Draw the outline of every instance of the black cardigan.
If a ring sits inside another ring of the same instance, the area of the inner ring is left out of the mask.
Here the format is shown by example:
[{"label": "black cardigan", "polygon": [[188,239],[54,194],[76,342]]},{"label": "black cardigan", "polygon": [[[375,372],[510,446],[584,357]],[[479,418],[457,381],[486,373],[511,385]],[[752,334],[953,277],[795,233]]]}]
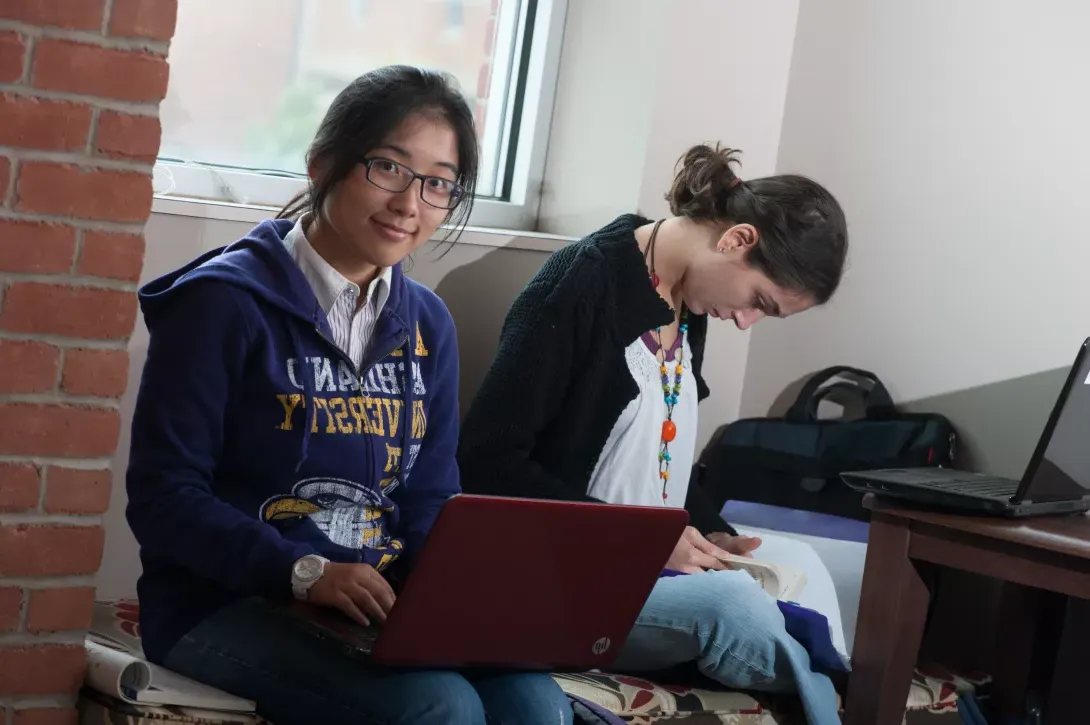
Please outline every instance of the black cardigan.
[{"label": "black cardigan", "polygon": [[[463,490],[472,493],[530,498],[591,501],[587,493],[593,471],[615,422],[639,390],[627,367],[624,350],[644,332],[673,322],[673,311],[650,285],[646,265],[633,231],[650,221],[628,214],[552,255],[515,301],[505,321],[495,359],[463,423],[458,455]],[[723,521],[693,475],[685,504],[692,525],[704,533],[733,530]],[[689,318],[689,342],[700,401],[710,393],[701,373],[707,326],[706,315]]]}]

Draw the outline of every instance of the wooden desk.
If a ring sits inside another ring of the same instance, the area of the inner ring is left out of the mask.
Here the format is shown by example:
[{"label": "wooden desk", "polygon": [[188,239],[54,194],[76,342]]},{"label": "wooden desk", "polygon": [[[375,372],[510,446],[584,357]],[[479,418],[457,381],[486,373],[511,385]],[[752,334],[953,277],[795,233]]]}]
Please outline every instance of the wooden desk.
[{"label": "wooden desk", "polygon": [[936,513],[898,506],[868,495],[863,501],[872,516],[845,715],[845,725],[900,725],[927,615],[930,593],[920,572],[931,566],[948,567],[985,575],[1010,583],[1005,587],[1001,618],[1006,624],[997,635],[1004,651],[992,686],[998,708],[1008,711],[1020,707],[1029,675],[1029,666],[1046,591],[1081,599],[1090,599],[1090,518],[1082,515],[1015,520]]}]

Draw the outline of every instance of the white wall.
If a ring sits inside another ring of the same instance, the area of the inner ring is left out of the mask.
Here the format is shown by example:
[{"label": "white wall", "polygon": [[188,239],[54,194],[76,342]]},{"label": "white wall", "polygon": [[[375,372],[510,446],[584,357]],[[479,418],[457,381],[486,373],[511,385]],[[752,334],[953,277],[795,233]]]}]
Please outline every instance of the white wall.
[{"label": "white wall", "polygon": [[[676,161],[692,144],[718,142],[744,150],[742,173],[751,177],[771,174],[775,170],[799,0],[769,0],[757,3],[740,0],[679,0],[668,3],[643,0],[570,1],[539,227],[546,231],[581,237],[623,213],[636,211],[655,218],[669,214],[663,197],[671,182]],[[750,336],[723,322],[710,326],[705,372],[713,396],[700,407],[700,448],[718,425],[737,418]]]},{"label": "white wall", "polygon": [[663,41],[661,29],[668,14],[668,4],[654,0],[569,0],[549,142],[538,229],[548,232],[580,238],[620,214],[634,211],[640,191],[646,150]]},{"label": "white wall", "polygon": [[828,307],[783,321],[765,320],[752,332],[741,413],[762,414],[789,383],[821,367],[840,362],[870,368],[881,375],[897,400],[910,401],[1066,366],[1090,329],[1085,312],[1090,306],[1090,258],[1086,214],[1090,190],[1090,46],[1085,39],[1090,6],[1070,0],[1043,5],[1013,0],[924,0],[908,3],[855,0],[807,0],[801,4],[777,169],[807,173],[826,183],[847,210],[851,237],[850,267],[841,290]]}]

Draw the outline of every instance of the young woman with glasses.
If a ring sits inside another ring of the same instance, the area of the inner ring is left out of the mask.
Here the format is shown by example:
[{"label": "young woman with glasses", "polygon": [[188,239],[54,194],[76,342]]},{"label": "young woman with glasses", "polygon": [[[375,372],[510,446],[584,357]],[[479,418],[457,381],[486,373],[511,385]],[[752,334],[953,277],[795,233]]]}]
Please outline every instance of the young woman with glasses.
[{"label": "young woman with glasses", "polygon": [[464,675],[456,672],[390,670],[368,664],[295,626],[282,605],[296,598],[341,611],[363,625],[383,622],[396,601],[395,589],[421,548],[443,503],[461,489],[455,455],[458,432],[458,354],[453,321],[439,297],[404,276],[400,263],[448,222],[459,230],[468,218],[478,166],[478,144],[470,108],[445,76],[408,67],[386,67],[359,77],[334,99],[308,152],[308,187],[275,219],[262,222],[234,244],[211,252],[141,288],[140,302],[151,337],[132,428],[127,517],[140,545],[143,570],[139,583],[143,643],[149,660],[255,702],[260,714],[279,725],[322,723],[570,723],[572,712],[563,691],[545,674]]},{"label": "young woman with glasses", "polygon": [[724,550],[741,556],[775,547],[771,562],[788,556],[808,568],[805,595],[823,592],[831,607],[812,606],[830,617],[836,643],[844,647],[832,579],[810,546],[781,537],[738,537],[690,477],[697,441],[697,403],[710,394],[701,372],[716,361],[704,358],[708,317],[732,321],[742,331],[765,317],[787,317],[828,301],[839,284],[847,250],[846,218],[834,197],[816,182],[799,176],[776,176],[743,182],[734,172],[731,150],[698,146],[686,153],[667,197],[673,216],[660,222],[627,214],[551,257],[512,306],[501,335],[497,355],[463,423],[459,460],[467,491],[485,494],[687,508],[691,523],[666,566],[687,575],[660,578],[614,664],[619,671],[654,672],[690,662],[713,680],[734,688],[799,692],[811,725],[838,723],[837,698],[829,678],[812,671],[807,652],[788,634],[777,604],[745,572],[725,571]]}]

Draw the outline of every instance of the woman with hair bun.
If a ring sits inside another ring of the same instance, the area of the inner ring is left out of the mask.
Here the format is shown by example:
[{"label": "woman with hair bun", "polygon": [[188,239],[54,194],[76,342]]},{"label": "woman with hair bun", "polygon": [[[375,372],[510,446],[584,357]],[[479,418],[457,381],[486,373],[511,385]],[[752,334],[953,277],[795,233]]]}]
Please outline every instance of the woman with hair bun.
[{"label": "woman with hair bun", "polygon": [[[697,435],[697,403],[710,393],[702,375],[708,317],[731,321],[742,331],[766,317],[787,317],[827,302],[839,286],[849,244],[844,213],[835,198],[819,183],[799,175],[780,175],[744,181],[734,172],[736,150],[698,145],[683,155],[667,198],[673,216],[657,222],[629,213],[553,255],[512,305],[502,332],[496,357],[463,423],[458,458],[467,493],[687,508],[691,520],[666,567],[689,575],[660,578],[614,665],[619,671],[653,672],[688,663],[727,687],[799,693],[810,725],[838,723],[836,694],[828,676],[813,671],[806,650],[787,633],[777,603],[744,572],[727,569],[720,559],[725,552],[749,556],[762,541],[739,534],[722,519],[698,486],[689,486]],[[807,571],[808,587],[827,590],[836,609],[830,577],[810,547],[815,570]],[[838,612],[827,611],[840,647],[844,647]],[[781,551],[791,546],[786,539],[774,542]]]}]

